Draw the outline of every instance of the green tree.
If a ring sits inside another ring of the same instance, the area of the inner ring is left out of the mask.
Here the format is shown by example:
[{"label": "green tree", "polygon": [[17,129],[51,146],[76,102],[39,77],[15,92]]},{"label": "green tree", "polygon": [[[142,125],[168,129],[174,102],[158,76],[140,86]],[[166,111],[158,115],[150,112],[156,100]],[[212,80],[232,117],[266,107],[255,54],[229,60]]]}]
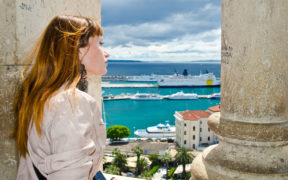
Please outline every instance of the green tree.
[{"label": "green tree", "polygon": [[145,171],[148,171],[149,169],[149,165],[146,159],[144,158],[140,158],[137,163],[136,165],[137,167],[137,173],[140,174]]},{"label": "green tree", "polygon": [[151,162],[152,162],[151,166],[159,165],[160,161],[159,156],[158,154],[150,154],[149,157],[148,157]]},{"label": "green tree", "polygon": [[186,168],[185,170],[186,164],[190,164],[193,161],[194,157],[188,153],[186,148],[183,147],[179,149],[176,155],[175,159],[177,163],[177,164],[181,164],[183,167],[182,178],[186,179]]},{"label": "green tree", "polygon": [[116,125],[109,127],[107,130],[107,138],[110,138],[112,141],[119,140],[130,135],[130,130],[125,126],[117,125]]},{"label": "green tree", "polygon": [[137,158],[136,167],[137,171],[137,175],[141,174],[141,173],[138,166],[139,164],[140,157],[144,152],[144,151],[141,147],[137,146],[133,148],[133,152],[136,154]]},{"label": "green tree", "polygon": [[112,152],[112,154],[116,156],[118,154],[122,152],[117,148],[114,148]]},{"label": "green tree", "polygon": [[164,164],[165,162],[166,168],[166,180],[168,177],[169,161],[170,163],[172,160],[172,158],[169,152],[164,153],[161,157],[161,160]]},{"label": "green tree", "polygon": [[105,173],[110,174],[120,175],[119,174],[120,169],[116,166],[114,165],[110,165],[105,168]]},{"label": "green tree", "polygon": [[126,155],[122,154],[119,149],[115,148],[112,153],[112,154],[116,155],[115,156],[112,162],[112,165],[114,165],[119,168],[119,175],[121,175],[121,173],[126,167],[127,163],[127,159]]}]

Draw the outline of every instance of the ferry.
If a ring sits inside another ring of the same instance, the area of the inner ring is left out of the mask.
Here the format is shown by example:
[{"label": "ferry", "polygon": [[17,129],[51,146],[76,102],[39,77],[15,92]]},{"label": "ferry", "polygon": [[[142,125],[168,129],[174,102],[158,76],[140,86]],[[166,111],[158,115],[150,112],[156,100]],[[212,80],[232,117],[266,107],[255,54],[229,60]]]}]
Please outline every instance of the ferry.
[{"label": "ferry", "polygon": [[158,94],[142,93],[137,93],[129,99],[134,100],[159,100],[163,99],[162,96],[161,96]]},{"label": "ferry", "polygon": [[183,91],[181,91],[174,94],[170,95],[169,96],[168,94],[167,99],[178,100],[193,99],[198,99],[198,95],[194,93],[183,93]]},{"label": "ferry", "polygon": [[156,126],[152,126],[145,129],[139,129],[134,132],[134,134],[140,137],[147,138],[175,138],[176,134],[175,135],[176,130],[175,126],[170,126],[169,122],[167,121],[166,120],[165,124],[161,124],[161,123]]},{"label": "ferry", "polygon": [[218,79],[216,79],[215,75],[212,73],[209,73],[205,74],[201,74],[197,76],[187,75],[174,75],[169,77],[163,78],[157,81],[159,87],[207,87],[220,86],[220,80]]}]

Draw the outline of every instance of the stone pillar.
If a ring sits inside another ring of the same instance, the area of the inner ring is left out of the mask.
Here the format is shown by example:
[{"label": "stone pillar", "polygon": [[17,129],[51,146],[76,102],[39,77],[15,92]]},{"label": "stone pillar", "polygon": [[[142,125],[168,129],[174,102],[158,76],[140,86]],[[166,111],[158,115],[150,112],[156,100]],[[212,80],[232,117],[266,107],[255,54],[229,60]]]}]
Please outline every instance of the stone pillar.
[{"label": "stone pillar", "polygon": [[[0,116],[0,172],[1,176],[0,179],[14,180],[16,178],[18,155],[15,145],[14,140],[10,139],[9,136],[13,128],[14,122],[12,107],[15,91],[19,82],[20,73],[24,63],[22,59],[49,22],[55,15],[62,14],[81,15],[91,17],[99,21],[100,22],[101,11],[100,0],[47,0],[0,0],[0,25],[0,43]],[[99,85],[96,90],[89,88],[89,92],[96,98],[100,108],[101,106],[101,90]],[[101,82],[100,77],[91,77],[92,81],[90,83],[92,87]]]},{"label": "stone pillar", "polygon": [[192,179],[250,179],[257,180],[288,179],[288,49],[288,0],[222,0],[222,28],[221,97],[221,114],[213,114],[210,118],[208,124],[210,128],[217,136],[220,144],[211,146],[193,161],[191,171]]}]

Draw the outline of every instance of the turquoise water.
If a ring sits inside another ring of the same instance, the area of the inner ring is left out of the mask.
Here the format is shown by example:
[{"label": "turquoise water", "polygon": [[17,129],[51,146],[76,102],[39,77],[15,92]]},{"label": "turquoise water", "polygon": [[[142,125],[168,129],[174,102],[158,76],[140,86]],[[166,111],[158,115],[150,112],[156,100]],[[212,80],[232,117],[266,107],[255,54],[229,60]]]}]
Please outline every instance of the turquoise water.
[{"label": "turquoise water", "polygon": [[182,91],[185,93],[195,93],[199,95],[207,95],[220,92],[220,87],[207,87],[205,88],[103,88],[104,93],[102,94],[105,95],[111,94],[114,95],[119,95],[123,93],[125,94],[129,93],[132,94],[136,94],[137,92],[142,93],[157,93],[161,95],[168,95],[176,93],[180,91]]},{"label": "turquoise water", "polygon": [[[164,123],[167,119],[171,125],[175,125],[175,120],[174,116],[175,111],[194,110],[205,110],[210,107],[216,105],[220,103],[220,99],[208,99],[186,100],[168,100],[163,100],[144,101],[122,100],[118,100],[104,101],[104,103],[106,118],[107,128],[112,125],[125,125],[130,129],[131,133],[130,137],[134,137],[134,130],[147,128],[149,126],[153,126],[159,123]],[[120,95],[121,93],[128,94],[126,93],[134,94],[138,92],[141,93],[157,93],[163,95],[167,95],[182,91],[185,93],[196,93],[199,95],[207,95],[220,92],[220,87],[211,87],[207,88],[103,88],[103,95],[113,94],[111,95]]]}]

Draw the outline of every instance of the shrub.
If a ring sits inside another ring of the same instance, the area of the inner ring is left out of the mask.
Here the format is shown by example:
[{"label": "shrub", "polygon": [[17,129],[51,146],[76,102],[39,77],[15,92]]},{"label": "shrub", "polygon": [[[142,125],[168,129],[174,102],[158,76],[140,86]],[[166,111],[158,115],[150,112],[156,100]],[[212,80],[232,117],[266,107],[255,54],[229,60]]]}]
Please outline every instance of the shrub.
[{"label": "shrub", "polygon": [[176,167],[172,167],[168,173],[168,179],[171,179],[173,176],[176,169]]},{"label": "shrub", "polygon": [[153,166],[153,167],[149,172],[150,175],[154,175],[160,167],[159,165],[155,165],[157,166]]}]

